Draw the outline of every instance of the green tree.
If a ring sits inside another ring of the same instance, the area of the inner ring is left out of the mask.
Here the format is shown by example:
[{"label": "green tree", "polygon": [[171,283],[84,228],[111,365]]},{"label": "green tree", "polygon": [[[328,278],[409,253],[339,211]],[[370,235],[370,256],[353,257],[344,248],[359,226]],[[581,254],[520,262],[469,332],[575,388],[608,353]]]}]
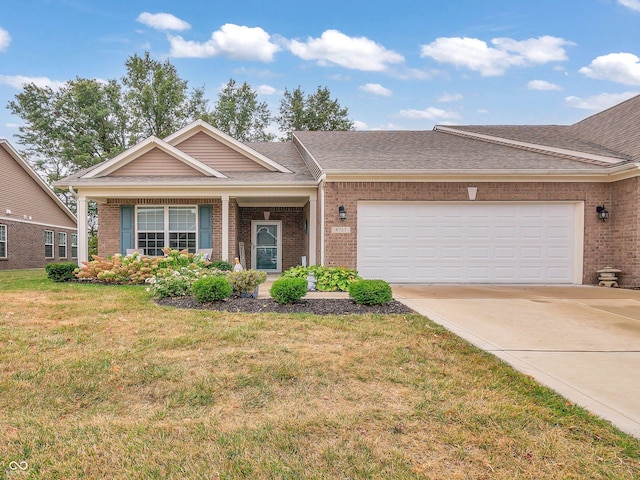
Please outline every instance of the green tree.
[{"label": "green tree", "polygon": [[127,59],[125,63],[127,74],[122,79],[122,83],[126,89],[125,96],[127,107],[133,120],[131,125],[133,138],[140,140],[152,135],[163,138],[180,129],[195,119],[207,117],[207,101],[204,96],[204,89],[200,88],[189,91],[187,81],[179,77],[176,67],[168,61],[162,62],[152,59],[147,51],[142,58],[136,54]]},{"label": "green tree", "polygon": [[110,81],[105,83],[90,79],[77,78],[65,83],[61,88],[54,90],[48,87],[39,87],[34,84],[26,84],[22,92],[16,95],[15,100],[9,102],[8,107],[12,113],[22,118],[24,124],[20,127],[17,136],[25,148],[24,152],[35,168],[51,183],[73,172],[92,166],[116,155],[127,147],[127,116],[122,105],[122,92],[118,82]]},{"label": "green tree", "polygon": [[258,102],[257,94],[246,81],[240,86],[231,78],[218,96],[218,100],[211,113],[210,118],[212,125],[236,139],[243,142],[252,141],[273,141],[275,135],[265,132],[271,121],[271,112],[265,102]]},{"label": "green tree", "polygon": [[348,109],[341,107],[337,99],[332,99],[328,88],[319,86],[316,92],[306,96],[299,86],[293,91],[285,90],[279,109],[279,115],[276,119],[280,129],[284,134],[281,140],[290,140],[293,131],[346,131],[354,129],[353,121],[348,118]]}]

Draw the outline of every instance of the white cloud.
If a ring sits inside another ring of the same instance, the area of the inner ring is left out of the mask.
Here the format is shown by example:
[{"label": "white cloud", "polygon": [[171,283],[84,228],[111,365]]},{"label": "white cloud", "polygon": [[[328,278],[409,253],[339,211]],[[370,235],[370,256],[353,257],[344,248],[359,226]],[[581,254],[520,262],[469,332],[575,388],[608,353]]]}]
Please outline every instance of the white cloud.
[{"label": "white cloud", "polygon": [[253,60],[265,62],[272,61],[275,53],[280,50],[279,46],[272,42],[269,34],[260,27],[249,27],[232,24],[225,24],[218,30],[212,33],[211,38],[206,42],[202,43],[185,40],[180,36],[168,36],[171,46],[170,56],[178,57],[204,58],[225,55],[236,60]]},{"label": "white cloud", "polygon": [[632,10],[639,11],[640,13],[640,0],[618,0],[618,3]]},{"label": "white cloud", "polygon": [[483,76],[498,76],[504,74],[506,70],[514,66],[523,67],[542,64],[550,62],[563,61],[567,59],[563,46],[574,45],[569,41],[561,38],[549,36],[543,36],[519,41],[508,38],[496,38],[491,41],[494,47],[479,39],[464,37],[440,37],[430,44],[421,46],[421,57],[429,57],[441,63],[449,63],[459,67],[464,67],[474,71],[478,71]]},{"label": "white cloud", "polygon": [[353,125],[356,130],[366,130],[368,129],[368,125],[364,122],[356,120],[354,122],[353,120]]},{"label": "white cloud", "polygon": [[609,108],[639,94],[639,92],[634,92],[630,91],[616,94],[608,94],[606,93],[585,98],[574,96],[565,97],[565,103],[571,107],[596,111],[600,111]]},{"label": "white cloud", "polygon": [[406,109],[400,110],[399,115],[404,118],[417,119],[426,119],[430,120],[445,119],[453,119],[460,118],[459,114],[455,112],[443,110],[438,108],[432,107],[428,107],[423,110],[411,109]]},{"label": "white cloud", "polygon": [[152,28],[160,30],[168,30],[183,31],[191,28],[190,24],[169,13],[158,13],[154,14],[147,12],[143,12],[137,17],[137,21]]},{"label": "white cloud", "polygon": [[588,77],[596,79],[608,80],[627,85],[640,85],[640,58],[632,53],[612,53],[595,58],[588,67],[583,67],[578,71]]},{"label": "white cloud", "polygon": [[527,88],[531,90],[548,91],[560,91],[564,89],[560,86],[544,80],[532,80],[527,83]]},{"label": "white cloud", "polygon": [[49,87],[55,90],[63,86],[65,82],[58,81],[49,79],[48,77],[31,77],[19,75],[0,75],[0,85],[6,85],[16,89],[22,89],[24,85],[32,83],[41,88]]},{"label": "white cloud", "polygon": [[302,42],[295,40],[288,41],[288,47],[293,54],[305,60],[315,60],[320,66],[337,65],[350,69],[366,71],[385,71],[392,64],[398,64],[404,62],[404,57],[396,52],[389,50],[365,37],[350,37],[336,30],[325,30],[319,38],[308,38],[306,42]]},{"label": "white cloud", "polygon": [[5,52],[8,47],[11,41],[11,37],[9,33],[7,31],[0,27],[0,52]]},{"label": "white cloud", "polygon": [[14,123],[5,123],[5,127],[8,128],[16,129],[20,127],[20,124]]},{"label": "white cloud", "polygon": [[358,89],[375,95],[389,97],[393,95],[392,91],[384,87],[380,84],[376,83],[367,83],[367,84],[359,86]]},{"label": "white cloud", "polygon": [[441,103],[447,103],[460,101],[463,99],[463,95],[459,93],[452,94],[446,93],[444,93],[437,98],[437,101]]},{"label": "white cloud", "polygon": [[274,87],[267,85],[259,85],[256,90],[259,94],[266,95],[273,95],[281,93],[280,91],[279,91]]}]

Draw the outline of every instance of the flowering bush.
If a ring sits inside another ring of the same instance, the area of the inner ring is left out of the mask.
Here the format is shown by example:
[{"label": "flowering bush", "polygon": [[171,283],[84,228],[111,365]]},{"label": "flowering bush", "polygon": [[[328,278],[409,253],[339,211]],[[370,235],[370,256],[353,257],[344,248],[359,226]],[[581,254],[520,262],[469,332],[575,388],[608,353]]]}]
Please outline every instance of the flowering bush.
[{"label": "flowering bush", "polygon": [[80,268],[75,270],[75,274],[77,278],[94,280],[106,283],[123,284],[143,284],[147,278],[150,278],[158,268],[157,259],[144,256],[136,252],[129,256],[124,256],[117,254],[110,258],[106,258],[94,255],[92,261],[84,262]]},{"label": "flowering bush", "polygon": [[266,282],[267,272],[249,269],[251,270],[244,270],[237,272],[227,272],[227,277],[232,287],[234,295],[254,293],[259,284]]},{"label": "flowering bush", "polygon": [[210,263],[203,259],[201,255],[191,253],[187,250],[178,251],[165,247],[163,250],[165,257],[158,259],[158,268],[163,269],[177,269],[183,267],[189,267],[193,265],[196,265],[201,268],[205,267]]},{"label": "flowering bush", "polygon": [[211,270],[205,269],[195,264],[182,267],[175,269],[171,268],[159,269],[156,275],[149,278],[144,282],[150,286],[146,289],[153,292],[154,296],[161,298],[177,296],[185,296],[191,294],[192,285],[199,279],[212,274]]}]

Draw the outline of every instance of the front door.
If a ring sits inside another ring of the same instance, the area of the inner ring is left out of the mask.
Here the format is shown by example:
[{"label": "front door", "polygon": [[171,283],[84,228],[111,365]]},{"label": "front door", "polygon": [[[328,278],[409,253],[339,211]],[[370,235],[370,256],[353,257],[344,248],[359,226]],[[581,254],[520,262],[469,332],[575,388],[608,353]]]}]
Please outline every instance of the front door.
[{"label": "front door", "polygon": [[252,221],[252,265],[254,269],[261,270],[268,272],[281,272],[282,265],[281,260],[281,221]]}]

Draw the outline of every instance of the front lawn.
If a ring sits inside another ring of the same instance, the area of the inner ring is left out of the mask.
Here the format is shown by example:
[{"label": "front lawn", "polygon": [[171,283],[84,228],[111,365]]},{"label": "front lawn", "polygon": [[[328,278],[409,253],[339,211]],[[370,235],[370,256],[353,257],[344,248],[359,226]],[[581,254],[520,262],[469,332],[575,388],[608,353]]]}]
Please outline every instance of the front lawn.
[{"label": "front lawn", "polygon": [[155,305],[144,287],[54,283],[47,280],[43,271],[0,272],[0,472],[12,478],[251,479],[389,479],[640,478],[640,442],[593,416],[417,314],[323,316],[295,314],[244,314],[195,310],[180,310]]}]

